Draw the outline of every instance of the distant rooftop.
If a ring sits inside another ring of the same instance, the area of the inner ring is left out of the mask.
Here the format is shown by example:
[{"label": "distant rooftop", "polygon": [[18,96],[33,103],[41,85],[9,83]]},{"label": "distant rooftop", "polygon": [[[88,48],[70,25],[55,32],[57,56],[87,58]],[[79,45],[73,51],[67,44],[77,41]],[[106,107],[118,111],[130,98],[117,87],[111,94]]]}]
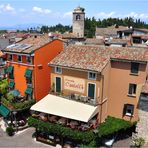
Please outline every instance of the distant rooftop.
[{"label": "distant rooftop", "polygon": [[35,35],[30,37],[29,37],[15,44],[13,44],[4,49],[3,51],[8,52],[13,52],[24,53],[28,54],[26,53],[32,53],[37,49],[43,46],[51,41],[51,40],[48,35]]},{"label": "distant rooftop", "polygon": [[106,28],[96,28],[96,34],[97,36],[101,36],[106,37],[113,36],[117,35],[117,31],[127,30],[128,28],[129,27],[121,26],[116,27],[116,25],[112,25],[114,26],[110,26]]},{"label": "distant rooftop", "polygon": [[69,68],[73,68],[85,70],[89,70],[99,72],[101,72],[105,66],[110,60],[111,59],[122,60],[139,61],[143,62],[147,62],[148,56],[148,49],[143,49],[145,48],[140,49],[136,48],[131,48],[123,47],[125,48],[117,47],[107,47],[103,46],[79,45],[70,45],[56,57],[49,63],[50,65],[67,67]]}]

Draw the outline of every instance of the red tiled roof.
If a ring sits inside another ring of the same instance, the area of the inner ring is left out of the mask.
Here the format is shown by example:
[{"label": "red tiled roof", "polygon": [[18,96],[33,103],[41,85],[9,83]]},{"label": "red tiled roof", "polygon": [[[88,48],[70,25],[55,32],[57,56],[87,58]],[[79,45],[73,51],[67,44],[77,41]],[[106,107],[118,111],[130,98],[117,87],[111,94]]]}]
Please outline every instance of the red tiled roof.
[{"label": "red tiled roof", "polygon": [[49,63],[49,64],[57,66],[61,66],[66,67],[79,69],[90,70],[94,71],[101,72],[105,66],[110,60],[111,59],[129,60],[140,61],[144,61],[146,62],[148,58],[148,53],[147,49],[128,48],[124,47],[125,48],[118,47],[114,48],[102,46],[98,46],[78,45],[70,45]]},{"label": "red tiled roof", "polygon": [[128,28],[124,26],[120,26],[117,28],[114,26],[109,26],[111,27],[103,28],[96,28],[96,34],[97,36],[101,36],[106,37],[113,36],[117,35],[117,31],[127,30],[126,29]]},{"label": "red tiled roof", "polygon": [[20,41],[21,42],[16,43],[21,45],[22,44],[30,45],[30,47],[24,50],[25,49],[19,49],[17,48],[12,50],[11,48],[7,48],[3,50],[6,51],[12,52],[27,53],[32,53],[37,49],[43,46],[51,41],[51,40],[48,36],[47,34],[43,35],[38,35],[32,36]]},{"label": "red tiled roof", "polygon": [[102,39],[90,38],[86,38],[85,42],[83,43],[87,44],[100,45],[104,45],[104,40]]}]

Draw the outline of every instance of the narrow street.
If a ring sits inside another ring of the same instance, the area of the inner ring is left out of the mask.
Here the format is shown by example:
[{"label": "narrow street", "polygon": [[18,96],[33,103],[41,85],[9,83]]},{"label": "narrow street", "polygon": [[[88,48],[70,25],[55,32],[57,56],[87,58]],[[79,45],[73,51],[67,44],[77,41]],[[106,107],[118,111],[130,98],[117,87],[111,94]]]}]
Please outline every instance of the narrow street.
[{"label": "narrow street", "polygon": [[9,147],[13,148],[20,147],[25,147],[25,148],[29,147],[27,148],[32,147],[30,148],[35,147],[43,147],[41,148],[48,147],[52,148],[54,147],[45,144],[39,143],[41,142],[36,142],[32,137],[33,132],[34,134],[34,128],[29,128],[21,132],[15,134],[14,136],[10,137],[0,128],[0,147]]}]

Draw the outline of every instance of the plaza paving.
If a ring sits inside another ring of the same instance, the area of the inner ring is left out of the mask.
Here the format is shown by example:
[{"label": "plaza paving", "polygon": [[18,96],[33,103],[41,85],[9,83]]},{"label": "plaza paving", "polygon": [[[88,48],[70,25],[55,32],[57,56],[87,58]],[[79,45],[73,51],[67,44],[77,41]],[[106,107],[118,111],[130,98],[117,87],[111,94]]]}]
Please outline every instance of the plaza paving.
[{"label": "plaza paving", "polygon": [[17,147],[21,148],[23,147],[28,148],[26,147],[30,148],[34,148],[32,147],[39,148],[39,147],[42,148],[46,147],[51,148],[55,148],[53,147],[45,144],[39,143],[41,142],[36,142],[32,137],[32,135],[34,132],[35,131],[34,128],[29,128],[23,131],[18,133],[11,137],[9,137],[0,127],[0,147],[4,147],[17,148]]}]

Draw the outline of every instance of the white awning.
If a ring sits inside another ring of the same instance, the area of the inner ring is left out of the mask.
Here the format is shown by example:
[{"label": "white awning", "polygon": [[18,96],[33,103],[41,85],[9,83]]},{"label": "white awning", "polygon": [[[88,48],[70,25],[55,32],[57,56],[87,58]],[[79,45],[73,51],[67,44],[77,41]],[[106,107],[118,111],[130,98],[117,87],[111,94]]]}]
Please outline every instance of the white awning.
[{"label": "white awning", "polygon": [[49,94],[48,95],[31,107],[31,110],[37,111],[41,112],[58,116],[64,117],[70,119],[79,120],[77,121],[87,122],[98,113],[98,106],[94,106],[82,103],[76,101],[70,100],[60,97]]}]

